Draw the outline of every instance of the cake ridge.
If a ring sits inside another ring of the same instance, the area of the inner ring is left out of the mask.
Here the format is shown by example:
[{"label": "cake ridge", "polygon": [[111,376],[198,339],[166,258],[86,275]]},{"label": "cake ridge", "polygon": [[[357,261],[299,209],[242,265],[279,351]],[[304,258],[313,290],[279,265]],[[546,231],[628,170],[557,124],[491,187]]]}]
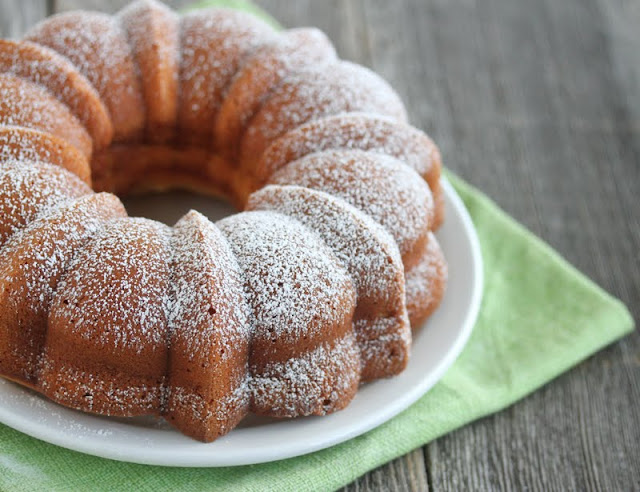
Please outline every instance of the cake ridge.
[{"label": "cake ridge", "polygon": [[70,61],[53,50],[41,45],[27,41],[20,41],[0,40],[0,73],[10,73],[47,88],[54,95],[67,105],[74,115],[83,123],[93,140],[94,148],[100,150],[104,148],[110,143],[113,136],[113,127],[107,110],[93,86],[75,67]]},{"label": "cake ridge", "polygon": [[[288,164],[273,174],[269,180],[270,184],[298,185],[327,192],[341,198],[370,216],[385,227],[395,240],[401,253],[405,269],[413,265],[423,252],[426,244],[428,231],[432,228],[434,213],[433,197],[427,185],[412,169],[393,157],[384,154],[359,150],[328,150],[311,154]],[[379,186],[372,188],[370,184],[374,179]]]},{"label": "cake ridge", "polygon": [[162,415],[185,433],[204,440],[212,440],[236,425],[247,414],[249,405],[248,372],[250,331],[247,321],[249,309],[244,298],[239,266],[222,232],[212,223],[198,212],[190,211],[175,226],[172,238],[173,259],[171,267],[173,279],[174,304],[169,319],[169,361],[167,373],[167,401]]},{"label": "cake ridge", "polygon": [[287,77],[309,66],[322,66],[336,60],[336,54],[333,45],[321,31],[311,28],[288,29],[278,35],[273,41],[259,46],[249,57],[234,77],[225,96],[215,126],[215,135],[217,146],[235,159],[239,151],[240,142],[252,117],[257,113],[273,92],[278,90]]},{"label": "cake ridge", "polygon": [[[86,195],[63,202],[60,206],[30,223],[10,239],[0,250],[4,261],[0,268],[0,312],[0,325],[2,345],[13,344],[13,348],[9,347],[11,352],[24,355],[16,358],[2,357],[3,371],[32,384],[37,384],[37,374],[46,336],[46,318],[58,282],[67,269],[74,251],[82,248],[91,235],[96,233],[107,219],[127,215],[118,199],[112,195],[103,193]],[[10,329],[16,323],[24,328],[18,333]]]},{"label": "cake ridge", "polygon": [[22,161],[10,160],[2,163],[0,167],[0,210],[2,219],[0,223],[0,247],[4,244],[13,234],[50,209],[56,207],[69,198],[78,197],[90,193],[91,189],[77,177],[58,167],[44,163],[34,161],[25,166]]},{"label": "cake ridge", "polygon": [[127,140],[140,134],[145,124],[144,110],[139,77],[132,59],[132,54],[123,29],[113,16],[97,12],[83,11],[72,11],[53,15],[36,25],[27,32],[25,39],[50,48],[64,56],[89,80],[102,99],[109,113],[114,129],[114,140]]},{"label": "cake ridge", "polygon": [[91,171],[88,160],[74,147],[63,140],[51,134],[34,129],[10,125],[0,125],[0,161],[5,162],[14,161],[23,163],[27,165],[32,162],[50,163],[66,169],[88,184],[91,184]]},{"label": "cake ridge", "polygon": [[23,126],[53,134],[69,142],[88,158],[92,152],[92,142],[85,128],[80,122],[69,110],[67,106],[56,98],[46,89],[27,80],[9,73],[0,73],[0,125]]},{"label": "cake ridge", "polygon": [[360,112],[349,112],[313,120],[297,127],[273,142],[262,155],[254,171],[262,180],[288,163],[301,158],[308,154],[326,150],[348,149],[370,151],[387,154],[397,158],[410,166],[428,182],[433,193],[439,182],[441,163],[440,153],[437,147],[426,134],[407,124],[385,115]]},{"label": "cake ridge", "polygon": [[186,13],[180,20],[181,52],[180,77],[181,87],[178,115],[178,127],[190,134],[185,136],[189,142],[197,142],[203,144],[211,143],[215,121],[228,85],[247,56],[262,43],[271,39],[275,34],[273,28],[258,18],[237,10],[220,8],[211,8]]},{"label": "cake ridge", "polygon": [[178,68],[180,61],[179,16],[163,4],[155,0],[137,0],[125,7],[117,14],[117,18],[125,30],[137,70],[140,76],[142,93],[146,107],[146,137],[154,142],[170,141],[174,137],[178,111],[179,84],[178,77]]},{"label": "cake ridge", "polygon": [[[268,185],[252,195],[247,206],[247,210],[272,210],[292,217],[316,232],[344,266],[352,278],[357,296],[354,317],[354,329],[361,355],[362,372],[361,377],[363,381],[385,377],[401,372],[406,364],[411,343],[408,315],[406,310],[403,265],[397,245],[389,233],[372,219],[342,199],[324,192],[297,186]],[[391,333],[400,334],[396,339],[387,338],[388,343],[377,344],[377,350],[372,350],[371,338],[379,339]]]},{"label": "cake ridge", "polygon": [[240,162],[246,162],[258,159],[270,143],[288,131],[309,121],[327,116],[356,111],[377,113],[389,116],[400,121],[407,121],[406,110],[398,95],[382,77],[365,67],[344,60],[340,60],[326,67],[311,67],[288,76],[282,84],[273,92],[260,109],[250,120],[249,125],[242,138],[240,152]]}]

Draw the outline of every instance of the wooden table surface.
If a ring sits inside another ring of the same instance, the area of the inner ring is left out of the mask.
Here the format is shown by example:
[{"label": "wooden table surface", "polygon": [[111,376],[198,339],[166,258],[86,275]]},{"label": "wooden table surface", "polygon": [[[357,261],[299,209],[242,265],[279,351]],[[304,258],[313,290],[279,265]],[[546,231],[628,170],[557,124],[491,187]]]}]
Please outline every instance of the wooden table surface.
[{"label": "wooden table surface", "polygon": [[[554,247],[576,267],[628,305],[637,321],[640,313],[640,0],[404,0],[400,1],[370,0],[317,1],[259,0],[261,4],[286,26],[316,25],[329,34],[342,57],[371,67],[387,78],[406,101],[413,124],[426,130],[439,144],[447,166],[491,196],[505,210]],[[587,490],[640,490],[640,336],[635,332],[505,411],[473,423],[361,477],[344,490]],[[36,21],[53,12],[82,7],[115,12],[125,1],[81,0],[1,0],[0,5],[0,37],[16,37]],[[188,2],[173,1],[176,8]]]}]

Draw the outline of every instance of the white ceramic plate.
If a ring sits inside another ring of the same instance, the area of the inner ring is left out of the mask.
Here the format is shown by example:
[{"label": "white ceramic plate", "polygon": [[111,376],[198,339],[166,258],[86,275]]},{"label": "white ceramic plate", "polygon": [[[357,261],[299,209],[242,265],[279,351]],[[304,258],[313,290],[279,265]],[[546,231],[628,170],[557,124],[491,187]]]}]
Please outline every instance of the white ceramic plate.
[{"label": "white ceramic plate", "polygon": [[[414,340],[412,357],[407,369],[398,377],[368,384],[362,387],[348,408],[330,416],[280,420],[250,417],[228,435],[212,443],[204,444],[186,437],[169,427],[163,420],[150,418],[118,419],[95,416],[64,408],[25,388],[0,379],[0,422],[39,439],[67,448],[97,456],[138,463],[171,466],[226,466],[252,464],[294,457],[329,447],[357,436],[385,422],[412,404],[435,384],[456,359],[468,339],[478,314],[482,294],[483,274],[481,254],[476,234],[465,207],[449,183],[444,181],[446,204],[446,222],[437,235],[449,264],[449,283],[442,305]],[[140,214],[172,222],[193,205],[213,219],[232,213],[228,206],[206,199],[177,193],[150,198],[129,200],[127,204],[132,215]]]}]

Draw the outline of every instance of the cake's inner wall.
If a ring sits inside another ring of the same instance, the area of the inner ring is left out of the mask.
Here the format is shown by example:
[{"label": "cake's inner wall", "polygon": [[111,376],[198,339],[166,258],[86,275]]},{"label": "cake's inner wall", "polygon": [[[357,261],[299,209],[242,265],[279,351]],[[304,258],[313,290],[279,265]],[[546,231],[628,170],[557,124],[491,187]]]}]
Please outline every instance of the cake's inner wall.
[{"label": "cake's inner wall", "polygon": [[213,221],[226,217],[242,209],[252,186],[251,178],[232,162],[208,150],[194,147],[176,147],[161,145],[118,144],[95,156],[92,163],[93,188],[97,191],[107,191],[117,194],[122,200],[131,216],[139,216],[153,219],[172,225],[191,209],[197,210]]}]

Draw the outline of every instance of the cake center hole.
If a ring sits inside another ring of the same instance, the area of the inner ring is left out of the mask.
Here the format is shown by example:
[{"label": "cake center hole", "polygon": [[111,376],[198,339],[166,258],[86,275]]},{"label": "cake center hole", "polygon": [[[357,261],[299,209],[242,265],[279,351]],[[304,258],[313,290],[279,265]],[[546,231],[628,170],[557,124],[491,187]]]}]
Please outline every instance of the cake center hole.
[{"label": "cake center hole", "polygon": [[139,195],[134,195],[122,197],[122,201],[131,217],[143,217],[159,221],[172,226],[183,216],[192,209],[196,210],[215,222],[238,212],[231,204],[221,198],[208,196],[186,191],[177,190],[159,193],[150,193]]}]

